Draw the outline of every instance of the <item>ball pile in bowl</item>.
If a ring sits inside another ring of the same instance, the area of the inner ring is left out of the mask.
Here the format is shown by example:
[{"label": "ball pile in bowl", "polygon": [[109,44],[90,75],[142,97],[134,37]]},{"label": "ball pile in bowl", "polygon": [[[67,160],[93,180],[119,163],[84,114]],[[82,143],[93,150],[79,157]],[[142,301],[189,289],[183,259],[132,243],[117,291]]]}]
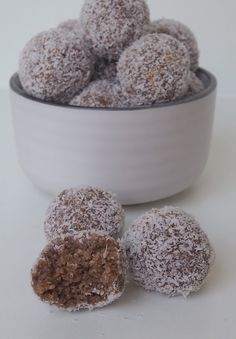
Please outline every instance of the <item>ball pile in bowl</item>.
[{"label": "ball pile in bowl", "polygon": [[21,54],[19,62],[19,77],[23,88],[28,95],[45,101],[87,107],[132,107],[170,102],[188,96],[192,96],[204,90],[203,82],[196,75],[199,63],[199,51],[196,39],[191,30],[183,24],[174,20],[162,19],[151,22],[148,5],[145,0],[85,0],[79,18],[63,22],[57,27],[40,33],[31,39],[26,45]]},{"label": "ball pile in bowl", "polygon": [[95,187],[81,187],[65,190],[54,199],[48,209],[44,227],[45,233],[48,243],[41,253],[32,270],[32,286],[34,291],[42,301],[66,310],[73,311],[84,309],[90,310],[107,305],[119,298],[123,293],[128,281],[128,274],[130,270],[130,278],[138,285],[148,291],[155,291],[170,296],[182,295],[186,297],[191,293],[199,290],[205,281],[214,260],[214,251],[207,236],[201,228],[196,219],[179,208],[169,206],[159,209],[152,209],[134,221],[122,237],[121,228],[124,222],[124,211],[116,199],[115,195]]}]

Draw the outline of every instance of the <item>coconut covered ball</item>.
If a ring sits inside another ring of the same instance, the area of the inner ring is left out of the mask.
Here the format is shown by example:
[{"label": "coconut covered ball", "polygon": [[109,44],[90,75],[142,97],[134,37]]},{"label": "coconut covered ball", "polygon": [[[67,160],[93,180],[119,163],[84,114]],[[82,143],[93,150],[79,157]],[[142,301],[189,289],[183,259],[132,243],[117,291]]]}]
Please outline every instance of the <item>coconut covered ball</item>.
[{"label": "coconut covered ball", "polygon": [[81,23],[84,33],[84,37],[87,42],[88,46],[90,46],[95,54],[100,57],[106,57],[110,59],[117,59],[123,50],[133,42],[142,36],[146,27],[150,22],[148,6],[144,0],[85,0],[81,13]]},{"label": "coconut covered ball", "polygon": [[134,43],[122,53],[117,66],[117,77],[121,85],[122,92],[129,100],[132,105],[136,105],[151,104],[155,102],[167,102],[172,101],[182,96],[186,93],[188,85],[189,69],[190,62],[188,53],[184,45],[174,38],[164,34],[148,34]]},{"label": "coconut covered ball", "polygon": [[158,20],[151,23],[148,30],[151,33],[162,33],[167,34],[175,38],[184,44],[189,53],[190,59],[190,67],[192,71],[196,71],[199,65],[199,53],[198,44],[195,36],[189,27],[188,27],[182,23],[175,20],[162,18],[164,19],[162,19]]},{"label": "coconut covered ball", "polygon": [[124,236],[123,242],[127,252],[132,275],[135,282],[147,290],[160,292],[170,296],[182,295],[186,297],[192,292],[198,291],[204,282],[209,272],[211,266],[214,260],[214,251],[206,235],[196,220],[191,216],[179,208],[171,207],[165,207],[161,209],[152,209],[136,220],[131,226]]},{"label": "coconut covered ball", "polygon": [[187,96],[191,96],[199,93],[204,90],[204,85],[200,78],[193,72],[191,72],[190,75],[189,80],[189,84],[188,89],[186,95]]},{"label": "coconut covered ball", "polygon": [[58,26],[59,29],[62,29],[66,31],[73,32],[79,32],[80,35],[81,26],[80,21],[77,19],[69,19],[65,21],[60,23]]},{"label": "coconut covered ball", "polygon": [[92,76],[92,80],[104,80],[115,81],[117,73],[117,61],[113,60],[109,61],[108,59],[104,58],[98,58],[98,59],[95,64],[93,78]]},{"label": "coconut covered ball", "polygon": [[118,83],[106,80],[98,80],[90,83],[88,87],[87,87],[78,95],[74,97],[70,103],[72,105],[88,107],[101,107],[106,108],[111,107],[122,107],[126,106],[126,100],[122,95],[120,87]]},{"label": "coconut covered ball", "polygon": [[125,288],[127,264],[125,254],[119,242],[108,236],[101,233],[84,231],[79,233],[74,237],[70,235],[66,235],[63,239],[58,238],[49,243],[41,253],[37,261],[32,270],[32,286],[34,291],[39,297],[43,301],[69,311],[77,311],[81,309],[87,309],[91,310],[98,307],[102,307],[112,302],[121,296]]},{"label": "coconut covered ball", "polygon": [[88,186],[89,187],[83,187],[76,189],[74,188],[65,190],[58,195],[51,203],[48,208],[44,227],[46,236],[49,241],[54,238],[61,237],[65,234],[76,234],[82,230],[89,230],[93,229],[103,231],[112,236],[117,236],[124,222],[124,212],[121,205],[118,202],[114,194],[101,190],[101,189]]},{"label": "coconut covered ball", "polygon": [[34,97],[49,101],[64,103],[68,102],[89,83],[93,70],[94,63],[93,58],[89,52],[84,47],[82,38],[76,35],[72,32],[68,32],[61,29],[53,29],[41,33],[31,39],[26,45],[21,54],[19,62],[19,75],[22,86],[26,92]]}]

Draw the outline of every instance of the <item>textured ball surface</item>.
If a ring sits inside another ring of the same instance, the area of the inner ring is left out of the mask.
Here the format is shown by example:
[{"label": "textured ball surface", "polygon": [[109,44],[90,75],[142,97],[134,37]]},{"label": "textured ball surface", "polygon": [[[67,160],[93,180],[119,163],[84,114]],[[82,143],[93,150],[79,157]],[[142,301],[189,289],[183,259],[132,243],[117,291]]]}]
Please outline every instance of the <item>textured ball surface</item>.
[{"label": "textured ball surface", "polygon": [[175,38],[184,44],[189,53],[190,59],[190,67],[192,71],[196,71],[199,65],[199,53],[198,44],[195,36],[189,27],[188,27],[182,23],[175,20],[162,18],[164,19],[162,19],[158,20],[151,23],[148,30],[151,33],[162,33],[167,34]]},{"label": "textured ball surface", "polygon": [[112,302],[121,296],[125,288],[127,264],[125,254],[119,242],[108,236],[100,233],[92,232],[79,232],[76,237],[66,235],[63,239],[58,238],[49,243],[43,251],[32,270],[32,286],[35,293],[39,296],[41,300],[55,306],[71,311],[77,311],[81,309],[91,309],[104,306]]},{"label": "textured ball surface", "polygon": [[73,96],[81,90],[89,83],[93,69],[94,60],[88,51],[84,47],[82,40],[72,32],[68,32],[61,29],[53,29],[41,33],[31,39],[26,45],[20,57],[19,66],[19,75],[22,86],[28,94],[47,101],[51,101],[63,103],[69,102]]},{"label": "textured ball surface", "polygon": [[62,192],[53,200],[48,209],[46,219],[44,225],[45,233],[48,240],[68,234],[76,234],[82,230],[89,230],[93,229],[103,231],[112,236],[117,236],[124,221],[124,212],[121,205],[119,204],[114,195],[97,188],[91,187],[83,187],[76,189],[67,189]]},{"label": "textured ball surface", "polygon": [[186,93],[188,84],[187,82],[189,75],[189,66],[190,62],[188,53],[185,47],[177,40],[165,34],[148,34],[137,41],[123,52],[119,60],[117,67],[117,77],[121,85],[122,92],[129,100],[131,104],[136,105],[151,104],[154,102],[166,102],[174,100],[182,96]]},{"label": "textured ball surface", "polygon": [[198,291],[202,285],[214,260],[214,252],[206,235],[200,227],[196,220],[179,208],[171,207],[165,207],[161,209],[152,209],[136,220],[131,226],[124,236],[123,242],[127,252],[132,276],[136,283],[147,290],[160,292],[170,296],[181,295],[186,296],[192,292]]},{"label": "textured ball surface", "polygon": [[204,90],[204,85],[202,81],[197,76],[194,72],[191,72],[190,75],[189,80],[189,84],[187,92],[185,96],[190,96],[195,95],[199,93]]},{"label": "textured ball surface", "polygon": [[104,80],[115,81],[117,73],[117,61],[111,60],[110,62],[108,59],[102,58],[98,58],[98,59],[95,64],[94,71],[92,78],[92,80]]},{"label": "textured ball surface", "polygon": [[94,53],[100,57],[107,57],[110,59],[116,59],[126,47],[130,45],[134,41],[141,37],[144,32],[145,27],[150,23],[149,12],[148,6],[144,0],[85,0],[81,13],[81,22],[84,33],[84,37],[88,44],[92,49]]},{"label": "textured ball surface", "polygon": [[79,32],[80,35],[81,31],[81,25],[79,20],[77,19],[69,19],[65,21],[60,23],[58,26],[59,29],[62,29],[66,31],[73,32]]},{"label": "textured ball surface", "polygon": [[70,104],[72,105],[88,107],[101,107],[106,108],[122,107],[126,106],[126,100],[123,96],[119,84],[111,81],[105,80],[98,80],[90,83],[89,86],[84,89],[80,94],[73,98]]}]

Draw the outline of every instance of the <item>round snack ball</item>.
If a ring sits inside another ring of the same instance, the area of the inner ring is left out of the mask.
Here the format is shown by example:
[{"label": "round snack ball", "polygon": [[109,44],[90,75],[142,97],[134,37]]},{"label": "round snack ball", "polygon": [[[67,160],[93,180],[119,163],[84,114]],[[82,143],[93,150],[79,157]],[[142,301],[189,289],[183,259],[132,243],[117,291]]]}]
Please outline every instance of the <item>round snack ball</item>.
[{"label": "round snack ball", "polygon": [[48,208],[44,227],[46,236],[49,241],[54,238],[62,236],[65,234],[76,234],[82,230],[89,230],[93,229],[106,232],[108,235],[117,236],[124,222],[124,212],[121,205],[118,202],[114,194],[101,190],[100,188],[88,187],[75,188],[67,189],[60,193],[51,203]]},{"label": "round snack ball", "polygon": [[71,19],[67,20],[63,22],[61,22],[58,26],[59,29],[62,29],[66,31],[73,32],[80,32],[81,28],[81,25],[79,20],[77,19]]},{"label": "round snack ball", "polygon": [[175,20],[162,18],[164,19],[162,19],[158,20],[151,23],[148,30],[151,33],[162,33],[167,34],[175,38],[184,44],[184,45],[188,51],[190,56],[190,67],[192,71],[196,71],[198,69],[199,63],[199,53],[198,44],[195,36],[189,27],[188,27],[182,23]]},{"label": "round snack ball", "polygon": [[125,235],[123,242],[126,249],[133,278],[137,284],[150,291],[157,291],[170,296],[180,295],[187,296],[192,292],[198,291],[202,285],[214,260],[214,252],[206,235],[194,218],[180,209],[175,207],[165,207],[161,209],[153,209],[147,212],[133,223]]},{"label": "round snack ball", "polygon": [[111,81],[105,80],[97,80],[92,82],[78,95],[73,98],[70,103],[72,105],[88,107],[113,108],[118,107],[122,107],[127,106],[126,100],[122,94],[119,84]]},{"label": "round snack ball", "polygon": [[204,85],[202,81],[197,76],[194,72],[191,72],[190,75],[189,80],[189,84],[187,92],[185,96],[191,96],[199,93],[204,90]]},{"label": "round snack ball", "polygon": [[109,61],[108,59],[103,58],[99,58],[95,64],[93,77],[91,78],[94,80],[104,80],[115,81],[115,80],[117,73],[117,61],[113,60]]},{"label": "round snack ball", "polygon": [[77,311],[81,309],[87,309],[91,310],[98,307],[102,307],[112,302],[120,297],[124,290],[126,282],[126,275],[127,265],[125,253],[119,242],[108,236],[101,233],[84,231],[79,233],[75,236],[67,235],[63,238],[56,238],[45,247],[32,270],[32,286],[35,293],[39,296],[41,300],[55,306],[71,311]]},{"label": "round snack ball", "polygon": [[151,104],[154,102],[167,102],[172,101],[184,95],[187,91],[189,72],[189,56],[185,47],[176,39],[164,34],[148,34],[137,41],[123,52],[119,60],[117,67],[117,77],[121,85],[122,92],[129,100],[131,104],[136,105]]},{"label": "round snack ball", "polygon": [[134,41],[140,38],[143,34],[147,25],[150,23],[150,16],[148,6],[144,0],[85,0],[81,14],[81,23],[84,33],[84,37],[87,42],[88,46],[90,46],[95,54],[100,57],[106,57],[110,59],[117,59],[123,50]]},{"label": "round snack ball", "polygon": [[73,33],[60,29],[51,29],[51,30],[43,32],[32,38],[26,45],[20,57],[19,66],[19,75],[22,86],[28,94],[40,99],[62,103],[66,103],[70,101],[72,97],[86,86],[89,82],[92,74],[94,61],[90,53],[84,47],[82,39]]}]

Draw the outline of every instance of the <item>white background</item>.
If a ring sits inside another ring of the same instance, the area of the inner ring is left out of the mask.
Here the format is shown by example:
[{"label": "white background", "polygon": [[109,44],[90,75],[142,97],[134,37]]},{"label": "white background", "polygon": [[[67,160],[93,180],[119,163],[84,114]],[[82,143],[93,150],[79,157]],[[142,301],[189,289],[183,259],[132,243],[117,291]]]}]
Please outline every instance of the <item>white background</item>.
[{"label": "white background", "polygon": [[[56,311],[41,303],[33,294],[30,284],[30,267],[45,243],[42,224],[50,198],[36,190],[25,177],[17,162],[11,118],[11,114],[7,90],[0,90],[0,232],[0,339],[144,339],[225,339],[236,339],[236,333],[236,271],[235,267],[236,247],[235,203],[236,199],[236,147],[236,116],[235,112],[236,100],[232,98],[218,99],[212,149],[206,170],[196,185],[183,193],[163,201],[139,206],[126,207],[127,225],[139,215],[151,208],[166,205],[176,205],[195,215],[209,236],[216,251],[216,262],[206,285],[200,292],[186,300],[182,298],[169,298],[153,293],[146,293],[142,290],[131,285],[120,300],[108,307],[94,312],[83,312],[76,314]],[[201,65],[211,70],[219,79],[219,96],[235,96],[236,60],[236,4],[235,0],[149,0],[153,19],[164,16],[176,18],[191,26],[199,41],[201,52]],[[0,0],[0,87],[7,88],[10,75],[17,69],[17,61],[19,52],[27,40],[36,33],[53,26],[64,19],[77,16],[83,1],[75,0]]]},{"label": "white background", "polygon": [[[236,73],[236,21],[235,17],[236,9],[236,0],[230,0],[149,0],[152,18],[156,19],[164,16],[180,20],[190,26],[195,33],[199,42],[201,53],[201,66],[210,70],[217,76],[219,83],[219,96],[234,96],[236,87],[235,83]],[[17,68],[17,63],[19,52],[30,37],[43,30],[57,25],[60,21],[78,16],[83,0],[6,0],[0,0],[0,88],[6,88],[8,85],[8,80],[10,76]]]}]

